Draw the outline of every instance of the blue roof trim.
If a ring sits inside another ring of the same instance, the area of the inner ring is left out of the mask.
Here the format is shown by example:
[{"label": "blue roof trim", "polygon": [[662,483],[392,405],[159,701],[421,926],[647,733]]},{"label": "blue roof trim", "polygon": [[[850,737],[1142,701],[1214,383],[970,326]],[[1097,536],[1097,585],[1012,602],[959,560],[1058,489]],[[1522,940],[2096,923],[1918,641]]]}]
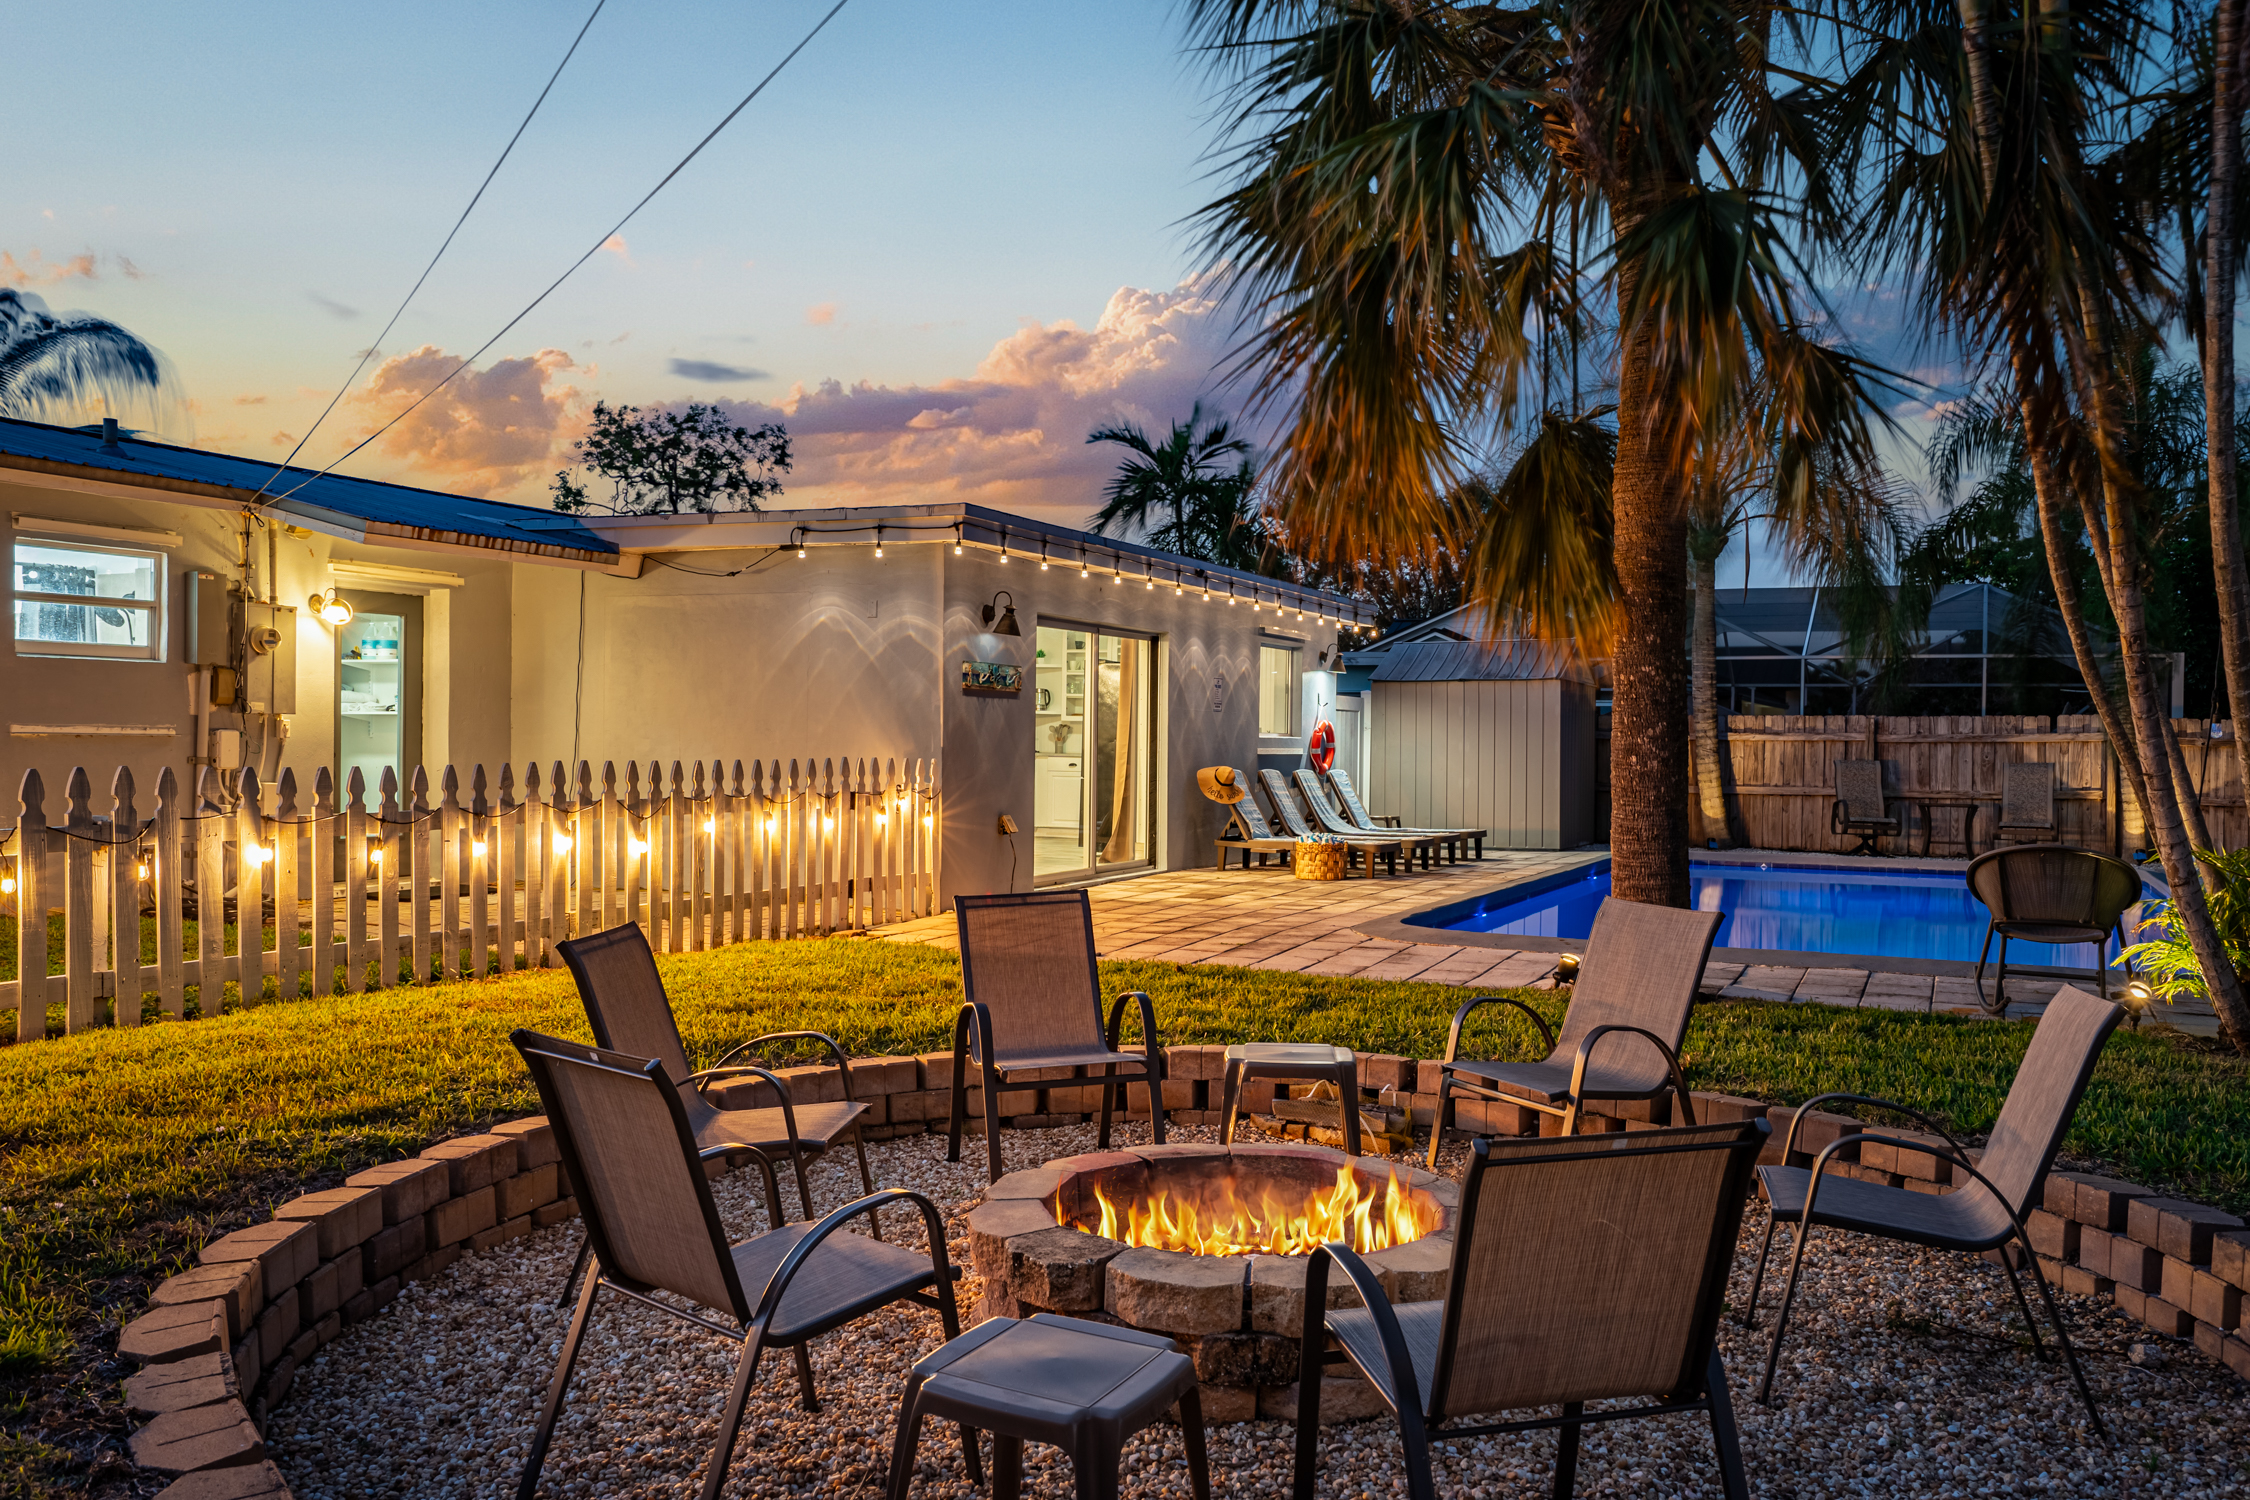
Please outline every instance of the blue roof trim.
[{"label": "blue roof trim", "polygon": [[105,447],[99,433],[0,417],[0,455],[129,479],[150,478],[221,489],[244,501],[266,485],[265,502],[277,512],[357,521],[383,528],[383,541],[404,533],[421,533],[427,539],[513,552],[607,561],[620,557],[620,547],[587,528],[579,518],[534,508],[289,467],[267,485],[276,468],[271,462],[184,448],[125,435],[114,447]]}]

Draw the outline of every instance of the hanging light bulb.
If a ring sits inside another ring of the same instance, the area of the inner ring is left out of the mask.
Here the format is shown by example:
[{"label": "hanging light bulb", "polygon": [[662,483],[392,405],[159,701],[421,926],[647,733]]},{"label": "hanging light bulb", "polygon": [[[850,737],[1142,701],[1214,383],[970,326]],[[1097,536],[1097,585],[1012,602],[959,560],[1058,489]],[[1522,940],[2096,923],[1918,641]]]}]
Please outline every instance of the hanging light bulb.
[{"label": "hanging light bulb", "polygon": [[552,840],[551,846],[554,853],[558,856],[568,854],[573,846],[573,841],[568,835],[556,835]]},{"label": "hanging light bulb", "polygon": [[471,846],[472,852],[475,856],[482,857],[487,854],[487,845],[485,841],[475,839]]},{"label": "hanging light bulb", "polygon": [[150,865],[145,861],[141,861],[136,868],[137,879],[145,880],[150,877]]},{"label": "hanging light bulb", "polygon": [[879,524],[875,529],[875,538],[874,557],[879,560],[884,556],[882,541],[882,528]]},{"label": "hanging light bulb", "polygon": [[702,830],[707,833],[711,833],[716,831],[716,823],[715,818],[706,818],[702,824]]},{"label": "hanging light bulb", "polygon": [[925,828],[933,827],[934,822],[933,815],[925,814],[922,819],[922,823]]},{"label": "hanging light bulb", "polygon": [[824,831],[833,830],[835,820],[833,816],[824,813],[822,817],[822,827]]},{"label": "hanging light bulb", "polygon": [[629,854],[636,856],[646,853],[650,847],[646,840],[636,836],[628,836],[628,850]]},{"label": "hanging light bulb", "polygon": [[958,523],[955,528],[956,536],[952,554],[959,556],[963,554],[962,529]]},{"label": "hanging light bulb", "polygon": [[13,894],[17,888],[16,878],[12,876],[0,876],[0,894]]},{"label": "hanging light bulb", "polygon": [[885,813],[878,811],[873,818],[874,825],[879,828],[887,826],[887,816]]}]

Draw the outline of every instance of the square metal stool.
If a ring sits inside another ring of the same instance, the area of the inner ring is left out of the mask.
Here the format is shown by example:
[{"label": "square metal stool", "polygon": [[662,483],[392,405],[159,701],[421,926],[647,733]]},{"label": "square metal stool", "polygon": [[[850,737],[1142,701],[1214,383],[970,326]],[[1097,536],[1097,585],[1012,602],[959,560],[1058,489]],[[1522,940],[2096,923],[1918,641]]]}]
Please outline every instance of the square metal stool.
[{"label": "square metal stool", "polygon": [[977,1480],[974,1429],[993,1432],[993,1500],[1021,1500],[1023,1442],[1038,1441],[1060,1447],[1073,1456],[1078,1500],[1116,1500],[1123,1441],[1179,1404],[1194,1500],[1209,1500],[1209,1477],[1197,1379],[1192,1361],[1163,1336],[1040,1312],[1028,1320],[995,1317],[948,1343],[913,1366],[901,1405],[888,1484],[889,1500],[907,1500],[922,1422],[929,1417],[961,1423],[972,1482]]},{"label": "square metal stool", "polygon": [[1325,1078],[1333,1081],[1338,1091],[1342,1129],[1347,1153],[1357,1157],[1361,1152],[1359,1101],[1355,1053],[1350,1049],[1320,1044],[1236,1044],[1226,1048],[1223,1092],[1222,1144],[1233,1143],[1243,1080],[1258,1077],[1301,1080]]}]

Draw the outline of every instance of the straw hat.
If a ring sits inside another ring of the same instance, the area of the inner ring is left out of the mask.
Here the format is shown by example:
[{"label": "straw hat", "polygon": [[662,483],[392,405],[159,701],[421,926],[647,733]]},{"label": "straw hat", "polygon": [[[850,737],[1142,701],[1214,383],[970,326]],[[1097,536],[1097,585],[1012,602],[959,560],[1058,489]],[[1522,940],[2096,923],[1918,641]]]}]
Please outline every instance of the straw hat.
[{"label": "straw hat", "polygon": [[1246,790],[1238,782],[1236,769],[1226,766],[1205,767],[1197,772],[1198,785],[1205,796],[1216,803],[1231,805],[1242,801]]}]

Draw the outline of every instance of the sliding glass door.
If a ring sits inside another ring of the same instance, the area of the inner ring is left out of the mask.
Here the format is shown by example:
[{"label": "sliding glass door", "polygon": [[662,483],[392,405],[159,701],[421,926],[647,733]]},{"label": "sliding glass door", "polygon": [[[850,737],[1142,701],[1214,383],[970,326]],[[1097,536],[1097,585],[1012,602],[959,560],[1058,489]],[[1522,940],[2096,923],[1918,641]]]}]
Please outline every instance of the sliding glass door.
[{"label": "sliding glass door", "polygon": [[1040,625],[1037,631],[1035,740],[1034,875],[1040,881],[1065,881],[1152,860],[1154,823],[1153,644],[1149,639],[1086,627]]}]

